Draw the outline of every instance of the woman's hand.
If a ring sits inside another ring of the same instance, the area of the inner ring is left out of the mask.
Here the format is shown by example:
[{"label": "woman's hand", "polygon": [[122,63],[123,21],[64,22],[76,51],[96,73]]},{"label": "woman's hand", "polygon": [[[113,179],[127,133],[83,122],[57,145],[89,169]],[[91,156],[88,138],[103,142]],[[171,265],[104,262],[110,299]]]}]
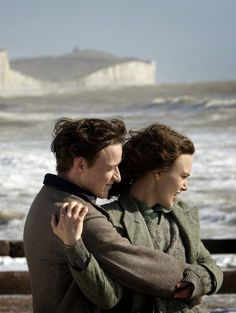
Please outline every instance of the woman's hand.
[{"label": "woman's hand", "polygon": [[75,201],[69,203],[67,202],[63,203],[60,209],[59,221],[55,215],[52,216],[51,221],[51,225],[54,233],[67,245],[74,245],[81,237],[83,229],[83,224],[84,218],[88,211],[88,208],[82,204]]},{"label": "woman's hand", "polygon": [[191,297],[194,290],[194,285],[190,282],[180,281],[182,282],[177,283],[176,288],[174,295],[174,298],[177,299],[183,299]]}]

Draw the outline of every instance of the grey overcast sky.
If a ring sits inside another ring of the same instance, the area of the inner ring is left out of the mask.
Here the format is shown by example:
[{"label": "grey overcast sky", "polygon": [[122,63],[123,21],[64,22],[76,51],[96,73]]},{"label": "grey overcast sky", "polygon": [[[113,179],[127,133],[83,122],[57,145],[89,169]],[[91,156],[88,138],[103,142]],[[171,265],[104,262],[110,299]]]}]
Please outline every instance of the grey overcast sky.
[{"label": "grey overcast sky", "polygon": [[118,56],[128,56],[148,60],[152,59],[156,61],[157,67],[157,83],[172,82],[185,82],[215,80],[236,80],[236,0],[66,0],[0,0],[0,48],[8,49],[10,59],[16,58],[49,55],[59,55],[69,53],[76,47],[83,49],[92,49],[108,52]]}]

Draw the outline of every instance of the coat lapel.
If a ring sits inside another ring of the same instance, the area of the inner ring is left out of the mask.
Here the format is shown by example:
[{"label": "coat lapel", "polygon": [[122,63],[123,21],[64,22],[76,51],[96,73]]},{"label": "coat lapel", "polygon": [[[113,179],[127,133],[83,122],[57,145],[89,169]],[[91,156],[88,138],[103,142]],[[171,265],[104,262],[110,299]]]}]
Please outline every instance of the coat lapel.
[{"label": "coat lapel", "polygon": [[127,194],[120,196],[119,200],[118,201],[123,209],[124,211],[123,218],[123,222],[124,228],[125,228],[128,235],[129,239],[133,244],[138,245],[145,246],[149,248],[154,248],[151,237],[144,219],[137,206],[134,200]]}]

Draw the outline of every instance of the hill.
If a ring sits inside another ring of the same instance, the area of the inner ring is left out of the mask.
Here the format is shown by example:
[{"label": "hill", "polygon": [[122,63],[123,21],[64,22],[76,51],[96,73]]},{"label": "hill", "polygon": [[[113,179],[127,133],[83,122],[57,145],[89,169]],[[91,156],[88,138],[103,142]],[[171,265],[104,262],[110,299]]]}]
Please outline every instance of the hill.
[{"label": "hill", "polygon": [[75,80],[82,78],[92,73],[105,68],[121,63],[132,61],[138,61],[137,59],[131,58],[122,58],[103,52],[88,50],[77,50],[77,49],[72,52],[61,56],[47,56],[32,58],[24,58],[12,60],[11,59],[10,64],[12,69],[21,73],[25,75],[30,76],[36,79],[44,81],[63,82]]},{"label": "hill", "polygon": [[34,94],[36,95],[60,93],[75,92],[79,89],[94,88],[113,88],[125,86],[134,86],[155,85],[155,71],[156,67],[154,61],[146,61],[133,58],[119,57],[103,52],[87,50],[80,50],[76,49],[71,53],[60,56],[47,56],[17,59],[9,61],[7,50],[0,50],[0,95],[8,97],[20,95]]}]

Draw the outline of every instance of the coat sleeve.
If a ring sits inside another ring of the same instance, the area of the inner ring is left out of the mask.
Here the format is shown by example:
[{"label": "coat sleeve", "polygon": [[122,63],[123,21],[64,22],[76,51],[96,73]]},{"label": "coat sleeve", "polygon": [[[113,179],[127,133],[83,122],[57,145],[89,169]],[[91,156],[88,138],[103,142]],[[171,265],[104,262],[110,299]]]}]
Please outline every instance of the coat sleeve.
[{"label": "coat sleeve", "polygon": [[217,266],[211,255],[200,240],[199,217],[198,211],[195,207],[188,211],[188,215],[190,219],[190,224],[193,230],[195,226],[195,234],[192,234],[192,238],[195,238],[194,246],[197,246],[196,254],[193,260],[191,267],[185,271],[185,276],[184,280],[189,281],[193,283],[195,288],[192,297],[196,297],[204,295],[209,295],[214,293],[218,291],[222,284],[223,280],[223,273],[221,269]]},{"label": "coat sleeve", "polygon": [[221,286],[223,281],[223,273],[221,269],[216,265],[216,263],[211,256],[209,252],[204,246],[200,240],[197,259],[195,264],[191,265],[191,267],[185,271],[185,276],[184,280],[189,281],[193,283],[195,288],[192,297],[196,297],[204,295],[209,295],[217,292]]},{"label": "coat sleeve", "polygon": [[211,275],[212,281],[212,287],[209,293],[210,294],[216,293],[220,288],[222,284],[223,280],[223,273],[222,269],[218,266],[216,264],[208,250],[205,247],[201,241],[200,244],[198,259],[198,263],[207,269]]},{"label": "coat sleeve", "polygon": [[93,304],[101,309],[106,310],[110,309],[116,305],[120,301],[123,292],[123,288],[116,282],[111,279],[102,269],[99,265],[96,259],[88,252],[86,248],[83,244],[82,240],[80,240],[73,246],[65,247],[65,251],[69,261],[69,267],[72,275],[75,281],[78,285],[80,289],[83,293]]},{"label": "coat sleeve", "polygon": [[101,266],[110,276],[113,280],[117,281],[123,286],[141,293],[157,296],[171,296],[174,291],[176,283],[183,279],[183,272],[188,266],[187,264],[158,250],[148,249],[148,248],[131,244],[128,239],[121,237],[113,227],[106,217],[97,209],[89,204],[89,211],[85,218],[82,237],[86,247],[93,255],[97,260]]}]

